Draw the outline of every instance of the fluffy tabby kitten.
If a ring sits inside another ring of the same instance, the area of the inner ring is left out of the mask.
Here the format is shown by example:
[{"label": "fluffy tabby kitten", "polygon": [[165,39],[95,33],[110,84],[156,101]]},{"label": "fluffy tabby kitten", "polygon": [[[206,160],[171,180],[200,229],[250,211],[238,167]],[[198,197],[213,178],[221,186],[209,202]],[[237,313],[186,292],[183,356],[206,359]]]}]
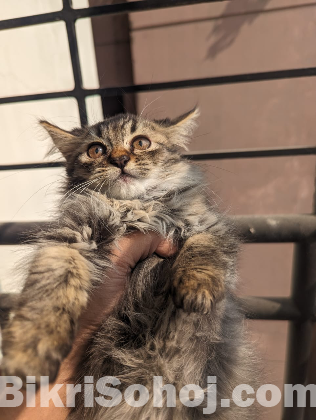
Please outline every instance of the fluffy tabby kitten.
[{"label": "fluffy tabby kitten", "polygon": [[[114,407],[84,407],[83,395],[79,395],[76,406],[70,414],[71,419],[141,420],[198,419],[206,418],[231,420],[256,418],[252,407],[241,408],[232,403],[230,408],[218,408],[213,415],[202,414],[208,400],[195,407],[188,407],[177,401],[176,407],[166,407],[166,395],[161,408],[153,408],[153,376],[162,376],[165,384],[173,384],[178,392],[186,384],[197,384],[207,392],[207,376],[216,376],[218,399],[231,398],[234,387],[244,383],[254,385],[252,357],[244,336],[243,316],[238,308],[235,297],[237,242],[232,228],[226,220],[214,210],[203,188],[203,179],[197,167],[181,155],[195,127],[198,111],[195,109],[177,118],[151,121],[132,115],[117,115],[92,126],[65,131],[45,121],[40,122],[66,160],[67,183],[64,197],[60,202],[58,219],[51,222],[49,228],[38,235],[36,251],[30,264],[24,288],[14,308],[14,313],[3,332],[3,373],[23,377],[49,375],[51,380],[55,378],[61,362],[70,351],[82,310],[86,307],[91,289],[103,280],[105,271],[110,265],[109,254],[115,240],[135,230],[146,231],[155,230],[179,243],[179,251],[175,257],[163,259],[155,255],[138,264],[126,286],[125,294],[111,316],[104,321],[90,342],[83,361],[80,365],[76,381],[83,384],[84,376],[94,376],[94,382],[104,376],[114,376],[121,382],[117,388],[122,392],[131,384],[142,384],[149,390],[150,401],[142,407],[132,407],[123,401]],[[100,394],[95,388],[95,397]]]}]

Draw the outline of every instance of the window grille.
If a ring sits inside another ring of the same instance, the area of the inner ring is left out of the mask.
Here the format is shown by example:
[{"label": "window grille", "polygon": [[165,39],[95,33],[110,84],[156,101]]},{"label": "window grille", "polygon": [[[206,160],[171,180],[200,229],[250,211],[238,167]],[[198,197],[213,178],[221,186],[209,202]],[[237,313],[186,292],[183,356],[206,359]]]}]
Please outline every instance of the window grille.
[{"label": "window grille", "polygon": [[[240,299],[248,318],[266,320],[286,320],[290,322],[285,383],[294,384],[306,384],[314,323],[316,319],[316,214],[298,214],[294,215],[241,216],[233,216],[244,242],[263,243],[295,243],[292,282],[292,292],[290,297],[245,297]],[[157,83],[105,88],[87,89],[83,87],[75,25],[76,20],[89,17],[137,12],[204,3],[213,3],[224,0],[148,0],[78,9],[72,9],[71,0],[63,0],[63,10],[49,13],[0,21],[0,30],[17,28],[59,21],[65,21],[75,85],[73,90],[0,98],[0,105],[28,101],[71,97],[77,100],[81,124],[87,124],[86,97],[97,94],[107,98],[120,95],[123,89],[125,93],[133,93],[230,84],[312,77],[316,77],[316,67],[303,68],[241,74]],[[267,148],[193,152],[186,154],[191,160],[205,160],[276,157],[316,155],[316,146],[308,147]],[[45,222],[37,223],[0,223],[0,245],[12,245],[21,243],[21,236],[25,231],[44,227]],[[0,165],[0,171],[58,167],[63,166],[63,162],[37,163]],[[284,408],[282,420],[307,419],[307,410],[301,407]],[[316,198],[314,204],[314,213],[316,212]]]}]

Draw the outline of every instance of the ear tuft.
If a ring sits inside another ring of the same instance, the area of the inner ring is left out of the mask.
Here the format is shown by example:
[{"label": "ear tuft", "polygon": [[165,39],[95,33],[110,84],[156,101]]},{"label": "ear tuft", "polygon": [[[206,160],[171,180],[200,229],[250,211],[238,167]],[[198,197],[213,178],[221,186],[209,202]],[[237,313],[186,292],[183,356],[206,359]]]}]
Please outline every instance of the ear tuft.
[{"label": "ear tuft", "polygon": [[171,124],[177,127],[180,127],[188,132],[188,136],[189,135],[193,134],[194,131],[197,126],[197,120],[200,114],[199,108],[196,105],[194,108],[178,117],[177,117],[171,121]]},{"label": "ear tuft", "polygon": [[187,145],[191,139],[193,133],[197,126],[197,119],[200,114],[198,107],[194,107],[194,108],[187,112],[171,120],[169,119],[161,120],[156,122],[162,127],[166,130],[169,139],[176,145],[185,149],[187,149]]},{"label": "ear tuft", "polygon": [[78,144],[78,137],[73,134],[54,125],[45,120],[40,120],[39,123],[47,132],[53,141],[54,146],[48,154],[55,153],[56,149],[60,151],[66,159],[71,155]]}]

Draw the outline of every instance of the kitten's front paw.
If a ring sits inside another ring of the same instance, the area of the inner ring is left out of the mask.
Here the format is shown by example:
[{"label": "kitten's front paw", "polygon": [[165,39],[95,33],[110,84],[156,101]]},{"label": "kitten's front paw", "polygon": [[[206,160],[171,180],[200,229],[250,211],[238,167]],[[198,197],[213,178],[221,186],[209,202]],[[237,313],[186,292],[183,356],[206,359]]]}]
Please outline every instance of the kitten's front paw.
[{"label": "kitten's front paw", "polygon": [[187,313],[196,312],[206,314],[208,313],[216,302],[221,300],[224,296],[224,282],[220,279],[211,277],[209,270],[205,271],[198,271],[200,270],[193,271],[190,270],[186,271],[177,272],[174,274],[173,289],[173,297],[175,305],[181,308]]},{"label": "kitten's front paw", "polygon": [[64,359],[71,349],[71,344],[69,341],[65,343],[57,340],[53,333],[49,335],[44,335],[42,331],[28,325],[27,327],[13,322],[8,329],[3,331],[2,349],[3,357],[1,364],[1,371],[2,375],[11,376],[19,376],[25,384],[26,376],[35,376],[37,383],[40,383],[40,376],[49,376],[49,381],[52,382],[55,380],[58,373],[61,361]]},{"label": "kitten's front paw", "polygon": [[40,383],[41,376],[48,376],[51,383],[56,379],[58,372],[60,363],[57,359],[47,358],[43,360],[38,358],[35,353],[16,350],[6,353],[2,360],[1,365],[1,374],[7,376],[16,376],[22,379],[23,384],[26,384],[26,376],[34,376],[36,380],[36,383]]}]

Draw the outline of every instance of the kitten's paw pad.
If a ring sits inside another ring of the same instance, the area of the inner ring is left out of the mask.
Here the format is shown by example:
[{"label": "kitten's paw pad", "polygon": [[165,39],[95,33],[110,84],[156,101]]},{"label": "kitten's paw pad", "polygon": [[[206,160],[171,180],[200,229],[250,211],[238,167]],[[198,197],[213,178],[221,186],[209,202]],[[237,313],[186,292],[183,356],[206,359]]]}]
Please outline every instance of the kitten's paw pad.
[{"label": "kitten's paw pad", "polygon": [[175,305],[183,309],[184,311],[189,313],[194,312],[205,314],[209,313],[215,303],[223,298],[224,292],[224,288],[219,286],[219,282],[214,282],[205,272],[194,272],[190,271],[188,272],[182,273],[175,276],[173,287],[173,297]]}]

